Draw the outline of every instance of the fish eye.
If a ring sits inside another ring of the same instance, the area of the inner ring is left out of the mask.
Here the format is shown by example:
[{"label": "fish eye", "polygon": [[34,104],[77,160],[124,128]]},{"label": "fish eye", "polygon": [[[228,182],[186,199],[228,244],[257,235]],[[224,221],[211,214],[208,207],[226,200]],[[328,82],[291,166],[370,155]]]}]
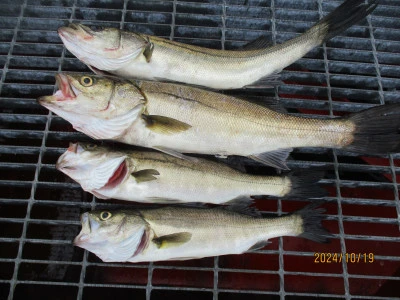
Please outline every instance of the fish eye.
[{"label": "fish eye", "polygon": [[94,82],[92,78],[88,76],[83,76],[80,80],[81,85],[82,85],[86,87],[92,86]]},{"label": "fish eye", "polygon": [[110,219],[112,215],[111,213],[107,211],[103,211],[102,213],[101,211],[100,218],[101,220],[105,221],[109,219],[109,217]]},{"label": "fish eye", "polygon": [[97,146],[96,144],[89,144],[84,147],[88,150],[92,150],[98,147]]}]

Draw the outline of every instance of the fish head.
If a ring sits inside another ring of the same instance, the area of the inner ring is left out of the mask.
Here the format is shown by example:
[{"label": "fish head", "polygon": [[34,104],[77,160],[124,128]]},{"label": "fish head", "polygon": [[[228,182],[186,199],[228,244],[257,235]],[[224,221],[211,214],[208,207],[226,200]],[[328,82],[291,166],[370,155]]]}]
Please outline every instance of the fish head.
[{"label": "fish head", "polygon": [[137,211],[132,210],[128,211],[120,210],[113,211],[103,210],[87,212],[81,215],[81,224],[82,228],[80,232],[73,242],[74,245],[85,249],[95,254],[104,261],[111,262],[126,261],[144,251],[148,244],[149,238],[149,233],[148,226],[146,222]]},{"label": "fish head", "polygon": [[123,31],[116,28],[103,28],[93,29],[81,24],[71,24],[68,26],[58,28],[58,33],[66,48],[79,59],[90,67],[100,70],[112,72],[119,69],[140,55],[148,43],[148,41],[140,35],[132,32]]},{"label": "fish head", "polygon": [[81,185],[84,190],[90,192],[103,199],[109,198],[120,185],[128,179],[130,172],[130,166],[125,153],[116,151],[112,151],[108,148],[90,144],[80,143],[70,143],[68,148],[59,158],[56,164],[57,169],[70,177]]},{"label": "fish head", "polygon": [[108,77],[84,74],[68,73],[57,73],[56,80],[59,89],[53,95],[40,97],[38,100],[39,103],[68,121],[72,124],[74,128],[96,139],[111,139],[115,136],[120,135],[141,115],[145,99],[138,87],[129,81],[115,79]]}]

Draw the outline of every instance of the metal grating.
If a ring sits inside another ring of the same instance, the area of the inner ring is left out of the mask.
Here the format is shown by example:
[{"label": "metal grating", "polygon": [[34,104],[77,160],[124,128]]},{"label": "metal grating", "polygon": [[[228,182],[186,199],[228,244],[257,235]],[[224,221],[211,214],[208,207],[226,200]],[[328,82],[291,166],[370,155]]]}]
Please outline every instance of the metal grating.
[{"label": "metal grating", "polygon": [[[0,4],[0,62],[1,68],[0,95],[0,222],[3,229],[0,233],[0,299],[24,299],[31,295],[44,299],[108,299],[112,297],[137,297],[141,299],[189,298],[194,299],[299,299],[314,298],[389,299],[400,298],[400,210],[399,191],[400,153],[386,157],[358,156],[351,153],[321,149],[304,149],[295,151],[289,164],[292,169],[320,168],[328,170],[324,184],[330,192],[326,205],[328,217],[326,225],[336,236],[328,246],[293,238],[278,238],[262,250],[238,256],[226,256],[189,261],[131,264],[104,263],[92,255],[71,245],[71,240],[79,230],[79,213],[98,207],[113,206],[115,202],[98,201],[92,196],[81,191],[78,185],[54,169],[55,161],[71,141],[89,140],[83,135],[73,131],[69,124],[38,105],[35,98],[54,92],[54,74],[58,71],[86,71],[86,67],[66,51],[56,33],[58,27],[77,20],[89,25],[112,26],[156,35],[183,42],[216,48],[232,49],[265,34],[275,43],[280,43],[302,32],[341,3],[340,1],[304,0],[224,0],[194,1],[98,0],[3,0]],[[399,102],[400,72],[400,2],[395,0],[381,0],[377,9],[367,19],[310,53],[283,72],[285,84],[273,90],[256,92],[260,95],[274,93],[293,113],[335,116],[353,112],[379,104]],[[374,253],[374,263],[314,263],[314,252],[359,253]],[[260,209],[280,214],[303,206],[305,201],[273,200],[256,200]],[[227,163],[241,166],[254,173],[265,173],[271,170],[244,159],[230,158]]]}]

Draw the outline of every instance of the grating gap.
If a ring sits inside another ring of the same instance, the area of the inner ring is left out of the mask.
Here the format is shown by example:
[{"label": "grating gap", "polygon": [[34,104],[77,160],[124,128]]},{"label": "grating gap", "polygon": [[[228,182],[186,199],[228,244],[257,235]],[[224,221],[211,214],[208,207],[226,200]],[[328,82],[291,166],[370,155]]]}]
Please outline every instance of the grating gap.
[{"label": "grating gap", "polygon": [[[367,16],[367,20],[369,28],[372,50],[374,61],[379,90],[379,95],[380,105],[384,105],[385,103],[382,80],[377,52],[376,47],[376,43],[375,39],[372,25],[371,16]],[[400,231],[400,206],[399,191],[398,189],[396,173],[393,155],[390,154],[389,157],[390,166],[393,185],[394,197],[396,206],[398,225]]]}]

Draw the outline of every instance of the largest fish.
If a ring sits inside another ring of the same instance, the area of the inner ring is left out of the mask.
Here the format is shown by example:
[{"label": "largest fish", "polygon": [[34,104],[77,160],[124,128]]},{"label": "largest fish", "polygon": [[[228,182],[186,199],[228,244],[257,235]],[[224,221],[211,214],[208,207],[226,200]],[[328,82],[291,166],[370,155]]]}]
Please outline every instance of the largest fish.
[{"label": "largest fish", "polygon": [[133,262],[194,259],[203,257],[230,254],[237,254],[264,247],[271,238],[282,236],[300,236],[318,242],[327,242],[330,235],[321,225],[323,208],[315,209],[319,204],[312,204],[293,214],[274,218],[262,218],[258,211],[242,207],[226,209],[216,208],[212,209],[175,207],[166,207],[158,209],[150,209],[86,212],[81,217],[82,229],[80,233],[74,240],[74,244],[93,253],[106,262]]},{"label": "largest fish", "polygon": [[241,50],[233,51],[209,49],[180,43],[149,35],[123,31],[113,28],[94,30],[86,26],[73,24],[59,28],[58,32],[67,49],[96,72],[103,71],[123,77],[162,81],[172,81],[204,86],[216,89],[235,89],[243,87],[264,87],[276,82],[276,74],[303,56],[308,52],[358,22],[376,8],[378,0],[370,0],[368,4],[363,0],[347,0],[336,9],[317,23],[303,34],[286,42],[271,47],[261,38]]},{"label": "largest fish", "polygon": [[293,147],[324,147],[341,148],[362,153],[379,154],[399,151],[400,145],[400,104],[380,106],[346,117],[334,119],[316,119],[299,117],[280,112],[234,97],[196,88],[190,86],[155,82],[129,82],[91,75],[61,73],[56,76],[60,89],[53,95],[39,98],[39,103],[71,122],[74,128],[96,139],[109,139],[156,149],[181,158],[189,158],[181,153],[198,153],[224,156],[231,155],[247,156],[258,161],[278,168],[287,169],[285,161]]}]

